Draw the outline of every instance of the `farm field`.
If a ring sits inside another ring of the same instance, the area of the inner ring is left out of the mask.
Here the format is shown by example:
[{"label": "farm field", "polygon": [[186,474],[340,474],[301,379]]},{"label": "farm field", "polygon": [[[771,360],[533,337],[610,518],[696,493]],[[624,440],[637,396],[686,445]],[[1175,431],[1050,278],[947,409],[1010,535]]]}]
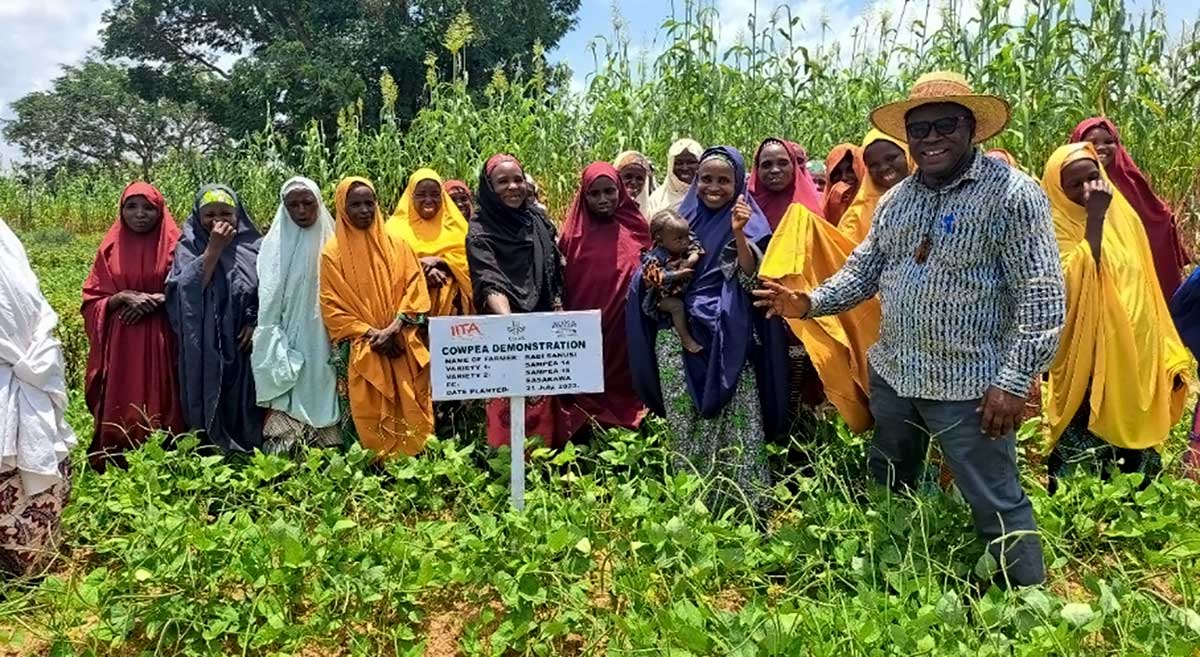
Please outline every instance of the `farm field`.
[{"label": "farm field", "polygon": [[[976,585],[994,572],[962,502],[933,488],[902,498],[867,485],[866,436],[854,436],[831,414],[811,438],[774,449],[773,512],[761,527],[746,508],[710,509],[707,492],[720,483],[674,468],[668,427],[654,420],[640,433],[612,432],[555,453],[541,448],[531,454],[526,512],[508,509],[508,453],[484,447],[482,423],[429,445],[422,456],[375,465],[364,451],[311,450],[289,458],[262,455],[237,459],[199,454],[195,437],[155,441],[131,455],[129,468],[98,475],[85,465],[92,424],[80,391],[88,347],[79,313],[80,289],[130,171],[62,171],[0,176],[0,213],[19,233],[60,322],[72,398],[69,418],[79,437],[61,555],[43,579],[5,583],[0,592],[0,656],[140,657],[146,655],[296,657],[579,655],[695,657],[944,655],[991,656],[1200,655],[1200,483],[1178,477],[1190,410],[1168,440],[1162,477],[1147,483],[1138,474],[1073,478],[1053,497],[1045,489],[1044,440],[1035,420],[1018,435],[1024,474],[1045,549],[1049,580],[1043,587],[1014,591]],[[896,96],[920,72],[938,67],[965,70],[979,89],[1001,93],[1015,104],[1015,122],[993,145],[1009,148],[1032,174],[1080,118],[1103,112],[1115,117],[1134,155],[1178,214],[1190,246],[1196,246],[1200,143],[1200,51],[1194,29],[1168,32],[1162,14],[1130,15],[1120,1],[1096,1],[1087,20],[1076,15],[1073,2],[1049,2],[1024,15],[1002,0],[909,6],[903,16],[880,17],[846,52],[825,46],[800,53],[789,14],[778,12],[754,28],[748,45],[721,48],[709,29],[718,16],[693,9],[662,28],[662,51],[638,57],[619,36],[597,45],[598,68],[581,93],[554,83],[553,71],[496,72],[483,98],[431,67],[428,105],[406,126],[384,112],[379,128],[364,128],[361,104],[343,110],[334,133],[316,125],[292,141],[269,129],[218,154],[172,153],[152,173],[178,220],[186,216],[200,182],[225,180],[241,192],[260,224],[273,216],[279,183],[297,171],[319,180],[327,196],[340,176],[364,172],[378,181],[382,203],[390,209],[409,171],[426,164],[473,184],[481,156],[501,149],[517,153],[543,185],[552,214],[562,216],[585,162],[635,146],[660,163],[672,138],[684,134],[749,150],[767,134],[786,134],[819,155],[838,142],[861,139],[869,107]]]},{"label": "farm field", "polygon": [[[766,528],[756,528],[743,508],[717,515],[704,506],[709,480],[672,470],[666,429],[656,421],[641,435],[620,431],[556,454],[540,449],[531,462],[527,511],[517,515],[507,507],[507,452],[488,452],[479,435],[432,443],[423,457],[374,466],[365,452],[310,451],[293,460],[261,455],[245,461],[197,455],[195,439],[183,438],[171,451],[154,442],[131,458],[130,470],[97,475],[77,457],[72,504],[66,508],[63,556],[43,581],[7,585],[0,599],[0,655],[641,655],[1195,655],[1200,643],[1200,486],[1167,475],[1139,491],[1140,475],[1076,479],[1052,498],[1045,493],[1036,421],[1021,431],[1026,477],[1047,552],[1049,585],[1024,591],[980,590],[972,583],[992,572],[964,505],[939,492],[901,499],[866,486],[865,440],[830,424],[817,440],[792,446],[812,464],[797,473],[779,453],[776,465],[785,476],[772,492],[776,510]],[[60,313],[70,368],[77,376],[87,354],[78,319],[79,290],[98,239],[57,232],[28,233],[25,240],[46,294]],[[70,418],[84,446],[90,433],[90,418],[76,394]],[[1178,427],[1165,468],[1176,473],[1186,422]]]}]

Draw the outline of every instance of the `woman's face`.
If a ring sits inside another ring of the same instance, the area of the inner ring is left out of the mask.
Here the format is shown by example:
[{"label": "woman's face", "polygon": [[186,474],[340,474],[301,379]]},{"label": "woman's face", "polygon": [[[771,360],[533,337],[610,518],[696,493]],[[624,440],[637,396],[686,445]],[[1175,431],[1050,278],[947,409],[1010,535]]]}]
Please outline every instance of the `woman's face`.
[{"label": "woman's face", "polygon": [[1101,179],[1100,169],[1096,161],[1089,158],[1074,161],[1064,166],[1061,172],[1061,181],[1064,192],[1071,201],[1081,206],[1085,206],[1087,195],[1083,186],[1088,182]]},{"label": "woman's face", "polygon": [[1100,158],[1101,164],[1107,168],[1111,163],[1116,155],[1117,143],[1116,139],[1110,131],[1105,127],[1101,125],[1092,128],[1083,135],[1084,140],[1093,144]]},{"label": "woman's face", "polygon": [[690,152],[684,151],[674,158],[672,170],[672,174],[681,181],[688,184],[692,182],[696,175],[700,161]]},{"label": "woman's face", "polygon": [[794,178],[795,163],[790,154],[783,144],[776,142],[770,142],[760,149],[755,174],[768,191],[775,192],[783,191]]},{"label": "woman's face", "polygon": [[488,176],[492,188],[505,206],[511,209],[519,209],[524,205],[528,197],[528,188],[524,174],[521,168],[516,162],[505,162],[498,164]]},{"label": "woman's face", "polygon": [[620,175],[621,181],[631,198],[637,198],[645,187],[647,179],[647,171],[642,165],[635,163],[627,165],[620,170]]},{"label": "woman's face", "polygon": [[137,195],[126,198],[121,208],[121,219],[125,226],[136,233],[143,234],[151,231],[158,225],[161,215],[157,207],[144,196]]},{"label": "woman's face", "polygon": [[877,186],[886,191],[909,175],[907,159],[902,149],[890,142],[881,140],[869,145],[864,153],[864,160],[867,166],[869,175]]},{"label": "woman's face", "polygon": [[819,193],[824,193],[827,183],[826,173],[821,172],[819,173],[811,173],[812,179]]},{"label": "woman's face", "polygon": [[607,176],[599,176],[588,187],[585,194],[585,199],[588,209],[592,216],[599,218],[608,218],[614,215],[617,207],[619,192],[616,182]]},{"label": "woman's face", "polygon": [[732,202],[736,190],[735,171],[731,164],[719,158],[710,158],[701,163],[698,170],[698,191],[700,199],[705,206],[713,210],[721,208]]},{"label": "woman's face", "polygon": [[213,225],[217,222],[223,222],[236,227],[236,210],[233,206],[223,203],[210,203],[200,208],[200,218],[202,226],[208,231],[212,231]]},{"label": "woman's face", "polygon": [[839,182],[844,182],[853,187],[858,187],[859,181],[853,166],[853,154],[847,153],[829,174],[828,184],[835,184]]},{"label": "woman's face", "polygon": [[302,188],[289,191],[284,198],[285,208],[293,222],[302,229],[307,229],[316,223],[318,216],[318,203],[316,197],[309,189]]},{"label": "woman's face", "polygon": [[365,230],[371,227],[375,219],[376,211],[376,196],[372,189],[363,183],[354,183],[347,195],[347,214],[351,224],[357,229]]},{"label": "woman's face", "polygon": [[437,216],[441,209],[442,201],[441,186],[435,180],[427,179],[419,181],[414,190],[412,202],[418,214],[422,219],[429,220]]},{"label": "woman's face", "polygon": [[465,219],[471,219],[472,210],[471,197],[469,193],[461,188],[456,187],[448,192],[451,199],[462,214]]}]

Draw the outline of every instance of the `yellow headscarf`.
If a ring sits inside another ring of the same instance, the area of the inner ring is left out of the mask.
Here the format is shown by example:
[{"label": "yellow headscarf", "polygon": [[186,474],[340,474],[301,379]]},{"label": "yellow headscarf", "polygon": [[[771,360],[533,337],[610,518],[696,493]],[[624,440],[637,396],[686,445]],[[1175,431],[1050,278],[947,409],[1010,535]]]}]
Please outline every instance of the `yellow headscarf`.
[{"label": "yellow headscarf", "polygon": [[[1089,431],[1116,447],[1138,449],[1161,445],[1181,416],[1188,386],[1175,384],[1191,372],[1190,357],[1182,344],[1160,292],[1146,234],[1136,213],[1114,185],[1104,225],[1099,268],[1085,236],[1086,209],[1067,198],[1062,186],[1062,169],[1070,163],[1082,159],[1100,160],[1091,144],[1074,143],[1058,148],[1044,167],[1043,187],[1049,199],[1067,287],[1067,315],[1058,353],[1050,371],[1049,394],[1046,405],[1053,447],[1078,410],[1091,383]],[[1101,176],[1109,180],[1102,166],[1097,165]]]},{"label": "yellow headscarf", "polygon": [[373,351],[364,335],[371,329],[386,329],[401,314],[417,319],[429,312],[430,302],[423,271],[412,249],[386,232],[378,207],[374,223],[364,231],[352,226],[347,213],[347,195],[354,184],[361,183],[375,191],[368,179],[351,177],[340,182],[335,193],[336,234],[322,249],[320,280],[320,302],[325,323],[333,342],[350,341],[348,380],[351,413],[363,446],[384,457],[401,452],[411,455],[419,454],[433,428],[429,364],[431,355],[421,337],[420,326],[407,322],[397,338],[403,348],[402,355],[391,359]]},{"label": "yellow headscarf", "polygon": [[[449,267],[455,283],[431,290],[431,317],[473,313],[472,292],[465,247],[468,226],[467,222],[443,186],[440,176],[433,169],[423,168],[411,174],[406,188],[386,226],[387,232],[408,244],[419,258],[440,257]],[[421,217],[414,204],[414,196],[417,185],[424,180],[434,181],[441,192],[441,204],[437,216],[427,220]]]},{"label": "yellow headscarf", "polygon": [[[872,427],[873,419],[869,410],[869,370],[866,352],[878,339],[882,308],[877,297],[872,297],[853,309],[839,315],[810,320],[788,319],[789,328],[803,343],[823,384],[827,396],[841,414],[852,431],[860,433]],[[760,276],[777,281],[793,290],[809,292],[814,289],[842,267],[857,243],[801,204],[795,202],[788,209],[772,237],[760,269]]]},{"label": "yellow headscarf", "polygon": [[[870,229],[874,212],[879,200],[885,191],[878,186],[868,172],[864,180],[860,181],[859,188],[850,206],[846,211],[838,224],[838,229],[856,245],[864,240]],[[862,143],[864,161],[866,148],[878,141],[886,141],[896,145],[903,151],[908,161],[910,175],[915,172],[916,166],[905,143],[895,139],[876,129],[872,128],[866,135]]]}]

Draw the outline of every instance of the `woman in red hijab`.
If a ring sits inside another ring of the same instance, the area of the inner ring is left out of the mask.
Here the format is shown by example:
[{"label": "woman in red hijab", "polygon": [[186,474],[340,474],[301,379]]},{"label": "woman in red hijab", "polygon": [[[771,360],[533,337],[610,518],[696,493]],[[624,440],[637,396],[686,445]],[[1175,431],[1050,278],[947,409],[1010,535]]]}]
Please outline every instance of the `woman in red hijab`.
[{"label": "woman in red hijab", "polygon": [[852,202],[862,181],[866,178],[867,172],[861,147],[850,143],[842,143],[832,149],[825,160],[827,181],[822,197],[822,215],[830,224],[837,225]]},{"label": "woman in red hijab", "polygon": [[761,143],[756,152],[748,190],[764,213],[772,230],[776,228],[791,204],[800,203],[819,216],[823,213],[821,197],[807,167],[807,154],[798,144],[777,138],[768,138]]},{"label": "woman in red hijab", "polygon": [[629,283],[640,265],[640,252],[651,244],[648,223],[622,184],[618,171],[607,162],[594,162],[583,171],[580,187],[563,225],[559,247],[565,259],[565,293],[564,306],[566,310],[601,310],[602,323],[605,393],[577,396],[565,405],[575,430],[591,419],[603,427],[637,428],[646,411],[633,387],[629,361],[626,325],[626,302]]},{"label": "woman in red hijab", "polygon": [[1118,130],[1113,122],[1106,118],[1096,117],[1080,122],[1071,135],[1071,142],[1092,142],[1111,181],[1128,201],[1139,216],[1148,238],[1158,280],[1164,296],[1169,301],[1182,283],[1182,269],[1191,261],[1181,242],[1174,214],[1164,201],[1155,194],[1143,172],[1138,168],[1128,151],[1121,142]]},{"label": "woman in red hijab", "polygon": [[175,338],[164,309],[166,280],[180,232],[159,191],[147,182],[133,182],[122,193],[118,217],[102,241],[91,271],[84,284],[82,311],[90,347],[85,386],[86,401],[95,423],[89,458],[93,467],[102,472],[110,459],[123,465],[122,452],[140,446],[155,429],[181,433],[184,429],[177,377]]},{"label": "woman in red hijab", "polygon": [[474,211],[472,200],[472,192],[465,182],[454,179],[446,181],[443,185],[443,188],[460,211],[464,219],[468,221],[472,218]]}]

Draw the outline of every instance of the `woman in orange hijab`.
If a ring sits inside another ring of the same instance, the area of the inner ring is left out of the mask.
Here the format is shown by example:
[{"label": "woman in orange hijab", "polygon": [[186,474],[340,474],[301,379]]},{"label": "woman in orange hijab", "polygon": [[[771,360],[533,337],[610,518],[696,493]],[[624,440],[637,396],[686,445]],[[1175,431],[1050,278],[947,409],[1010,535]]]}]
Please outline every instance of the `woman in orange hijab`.
[{"label": "woman in orange hijab", "polygon": [[411,247],[385,232],[373,185],[364,178],[350,177],[339,183],[335,194],[336,234],[321,251],[320,298],[323,317],[331,339],[347,352],[348,405],[362,444],[382,458],[402,453],[412,456],[420,452],[434,427],[429,368],[430,356],[423,334],[431,304],[423,270]]},{"label": "woman in orange hijab", "polygon": [[826,175],[826,184],[822,197],[823,216],[830,224],[837,225],[855,197],[862,182],[868,174],[862,156],[862,149],[854,144],[845,143],[835,146],[825,159]]}]

